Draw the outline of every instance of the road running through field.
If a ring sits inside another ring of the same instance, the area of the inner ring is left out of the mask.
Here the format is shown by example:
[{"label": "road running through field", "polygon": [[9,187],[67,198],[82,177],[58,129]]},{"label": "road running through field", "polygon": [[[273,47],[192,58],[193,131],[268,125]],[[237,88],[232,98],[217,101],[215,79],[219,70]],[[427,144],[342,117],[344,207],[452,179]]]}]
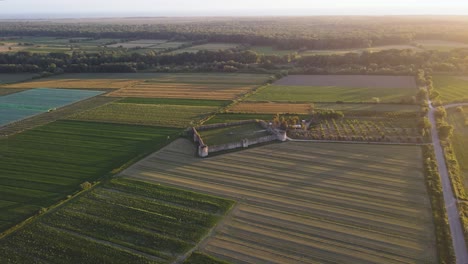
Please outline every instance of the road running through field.
[{"label": "road running through field", "polygon": [[[443,194],[448,217],[448,218],[453,244],[457,264],[468,264],[468,253],[465,241],[456,198],[455,198],[448,172],[445,157],[438,134],[435,115],[436,108],[434,108],[431,101],[429,99],[429,110],[428,117],[431,123],[432,140],[437,161],[439,173],[442,181]],[[450,108],[468,105],[468,103],[462,103],[460,104],[452,104],[444,106],[446,108]]]}]

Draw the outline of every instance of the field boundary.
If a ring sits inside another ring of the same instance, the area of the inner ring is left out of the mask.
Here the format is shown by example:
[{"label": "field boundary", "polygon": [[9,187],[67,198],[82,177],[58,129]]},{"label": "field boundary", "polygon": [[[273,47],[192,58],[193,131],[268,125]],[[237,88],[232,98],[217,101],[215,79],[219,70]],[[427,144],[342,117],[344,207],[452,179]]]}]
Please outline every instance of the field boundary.
[{"label": "field boundary", "polygon": [[231,221],[234,217],[235,213],[239,210],[239,205],[237,201],[236,200],[234,204],[218,223],[210,229],[210,230],[205,236],[201,238],[197,244],[190,250],[175,260],[172,264],[181,264],[188,258],[189,258],[192,253],[204,247],[209,239],[216,235],[216,232],[222,228],[226,223]]}]

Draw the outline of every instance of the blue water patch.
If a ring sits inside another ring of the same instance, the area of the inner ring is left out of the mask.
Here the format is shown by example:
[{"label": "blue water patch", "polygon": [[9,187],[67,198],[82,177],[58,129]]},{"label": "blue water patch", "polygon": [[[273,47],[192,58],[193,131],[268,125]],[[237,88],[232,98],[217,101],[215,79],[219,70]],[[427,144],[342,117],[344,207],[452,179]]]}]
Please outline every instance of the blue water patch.
[{"label": "blue water patch", "polygon": [[67,89],[57,89],[39,88],[2,96],[0,98],[0,126],[29,117],[52,110],[86,99],[102,94],[104,92],[98,91]]}]

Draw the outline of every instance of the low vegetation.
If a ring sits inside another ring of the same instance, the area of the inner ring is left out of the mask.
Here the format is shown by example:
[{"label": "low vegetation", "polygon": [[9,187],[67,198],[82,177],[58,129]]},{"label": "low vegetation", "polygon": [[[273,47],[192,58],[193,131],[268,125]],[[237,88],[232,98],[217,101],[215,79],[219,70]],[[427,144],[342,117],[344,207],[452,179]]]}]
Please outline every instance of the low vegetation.
[{"label": "low vegetation", "polygon": [[256,138],[271,135],[262,127],[256,123],[251,123],[253,124],[248,124],[218,128],[206,130],[198,131],[203,139],[204,143],[209,146],[212,145],[218,145],[236,142],[239,142],[244,139],[252,139]]},{"label": "low vegetation", "polygon": [[[311,117],[311,122],[309,130],[291,130],[288,134],[292,137],[314,139],[341,140],[383,142],[421,143],[430,141],[430,124],[419,117],[419,113],[403,112],[378,112],[374,115],[353,115],[349,112],[344,113],[332,111],[323,111],[317,110]],[[324,116],[320,113],[341,113],[341,116]]]},{"label": "low vegetation", "polygon": [[[38,259],[49,262],[58,259],[69,262],[92,263],[172,263],[177,257],[190,249],[210,230],[232,205],[231,201],[178,189],[128,179],[116,178],[99,186],[39,219],[34,223],[0,241],[0,263],[34,262]],[[200,256],[195,254],[194,261],[200,260]]]}]

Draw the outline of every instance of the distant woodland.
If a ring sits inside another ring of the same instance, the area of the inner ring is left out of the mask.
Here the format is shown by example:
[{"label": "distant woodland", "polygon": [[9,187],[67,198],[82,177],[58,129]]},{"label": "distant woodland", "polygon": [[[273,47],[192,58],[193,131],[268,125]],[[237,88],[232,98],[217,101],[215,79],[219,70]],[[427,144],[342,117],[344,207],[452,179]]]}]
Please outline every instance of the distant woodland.
[{"label": "distant woodland", "polygon": [[[143,39],[163,39],[173,41],[186,41],[194,44],[213,43],[238,43],[240,48],[215,51],[201,51],[194,53],[157,53],[141,54],[130,51],[126,52],[105,51],[92,53],[74,51],[69,53],[57,52],[45,54],[24,51],[0,53],[0,72],[32,72],[45,74],[67,72],[118,72],[155,71],[232,71],[263,72],[326,73],[385,73],[390,74],[415,73],[422,68],[435,71],[468,72],[468,48],[456,48],[449,50],[431,50],[393,49],[371,52],[365,51],[361,52],[333,54],[315,54],[308,56],[300,56],[297,52],[308,50],[328,50],[368,48],[386,45],[412,45],[417,48],[416,40],[430,39],[444,41],[454,41],[468,44],[468,17],[421,17],[331,17],[265,18],[216,18],[211,19],[193,18],[128,19],[29,21],[0,21],[1,38],[29,36],[67,38],[112,39],[123,41]],[[279,50],[295,50],[289,55],[260,54],[248,49],[252,46],[270,46]]]}]

